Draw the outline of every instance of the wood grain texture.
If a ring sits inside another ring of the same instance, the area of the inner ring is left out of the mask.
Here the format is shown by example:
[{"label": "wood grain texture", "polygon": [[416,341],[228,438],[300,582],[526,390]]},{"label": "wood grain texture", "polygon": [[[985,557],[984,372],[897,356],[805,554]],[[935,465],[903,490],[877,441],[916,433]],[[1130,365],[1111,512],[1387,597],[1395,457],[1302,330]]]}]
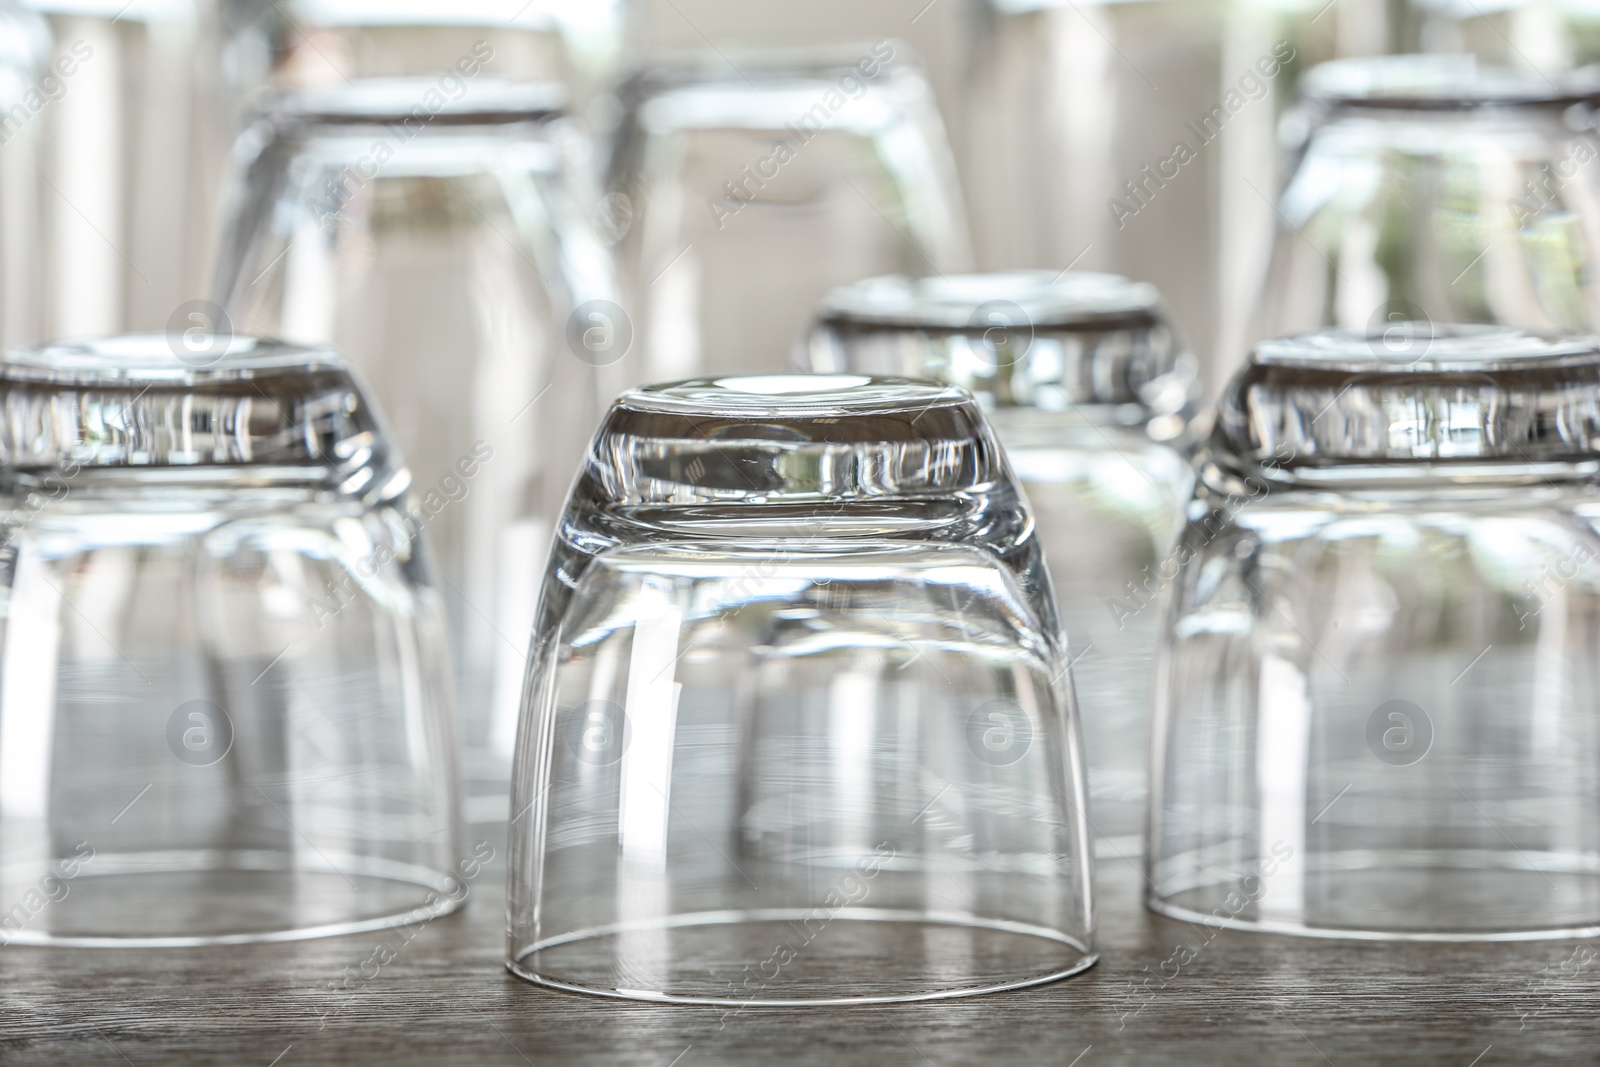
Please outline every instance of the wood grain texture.
[{"label": "wood grain texture", "polygon": [[[1274,1063],[1333,1065],[1414,1062],[1479,1066],[1545,1062],[1595,1063],[1600,1057],[1600,957],[1600,942],[1413,945],[1358,943],[1214,932],[1150,915],[1141,907],[1141,874],[1127,861],[1103,862],[1099,871],[1101,964],[1082,976],[1032,990],[930,1004],[842,1009],[725,1010],[641,1005],[546,991],[513,978],[502,968],[504,866],[498,861],[479,878],[466,911],[424,927],[411,941],[371,934],[282,945],[189,950],[0,949],[0,1064],[154,1065],[219,1063],[285,1067],[337,1064],[599,1064],[655,1067],[766,1063],[975,1064]],[[337,988],[386,942],[397,954],[371,980]],[[1200,951],[1185,967],[1169,961],[1182,943]],[[500,831],[477,828],[504,855]]]}]

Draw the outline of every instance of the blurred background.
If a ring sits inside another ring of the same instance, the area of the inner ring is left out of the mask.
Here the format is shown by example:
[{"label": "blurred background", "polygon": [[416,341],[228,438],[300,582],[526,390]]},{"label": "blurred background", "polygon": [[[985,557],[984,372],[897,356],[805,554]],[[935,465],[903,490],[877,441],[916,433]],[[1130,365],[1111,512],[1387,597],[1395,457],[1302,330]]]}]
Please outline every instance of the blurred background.
[{"label": "blurred background", "polygon": [[[1421,50],[1470,53],[1495,64],[1550,74],[1593,60],[1600,49],[1600,6],[1588,0],[895,0],[791,4],[753,0],[392,0],[31,0],[4,6],[0,195],[0,334],[7,344],[165,327],[185,301],[216,298],[212,280],[243,162],[235,144],[270,89],[331,88],[369,77],[440,74],[482,41],[493,51],[482,77],[563,84],[596,191],[624,194],[594,205],[602,238],[625,246],[633,223],[669,228],[671,205],[641,204],[608,169],[627,127],[626,79],[659,63],[768,68],[776,51],[799,65],[891,40],[895,63],[926,81],[932,96],[917,119],[939,158],[912,177],[945,186],[926,196],[886,193],[888,220],[873,218],[872,205],[832,206],[847,230],[854,210],[895,228],[905,248],[856,253],[867,271],[1035,267],[1109,270],[1157,285],[1190,339],[1212,390],[1247,344],[1255,292],[1267,267],[1284,164],[1285,119],[1302,72],[1324,59]],[[779,359],[802,324],[764,308],[758,269],[718,293],[715,329],[736,338],[753,366]],[[1243,86],[1246,105],[1159,189],[1142,172],[1169,159],[1190,124],[1222,102],[1282,41],[1282,71]],[[763,247],[766,233],[718,229],[704,209],[678,226],[728,240],[727,260]],[[883,171],[882,148],[845,164],[843,147],[810,169]],[[700,165],[731,164],[713,190],[748,161],[726,144],[697,147]],[[1145,207],[1128,195],[1130,180],[1154,191]],[[683,352],[668,352],[662,372],[686,368]],[[842,280],[813,269],[816,292]],[[701,262],[701,276],[716,278],[723,265]],[[651,377],[646,358],[628,378]],[[1139,210],[1118,217],[1112,199]]]},{"label": "blurred background", "polygon": [[[1584,195],[1552,186],[1507,240],[1562,266],[1573,285],[1480,286],[1460,301],[1405,289],[1382,253],[1387,222],[1325,223],[1315,189],[1343,187],[1353,172],[1307,147],[1326,115],[1300,91],[1307,71],[1328,60],[1422,51],[1467,56],[1555,84],[1600,55],[1600,0],[619,0],[8,0],[0,6],[0,338],[9,345],[143,330],[179,338],[237,331],[339,345],[371,381],[411,465],[455,618],[470,776],[503,781],[539,570],[578,456],[608,398],[636,382],[793,367],[823,294],[866,277],[1028,269],[1108,271],[1154,285],[1197,360],[1201,393],[1213,396],[1255,338],[1295,327],[1363,325],[1399,299],[1435,316],[1592,331],[1596,303],[1584,246],[1558,230]],[[1565,142],[1516,152],[1471,205],[1440,208],[1453,234],[1443,279],[1502,269],[1488,212],[1567,161]],[[1304,275],[1305,260],[1325,277],[1285,296],[1272,283]],[[1280,200],[1294,170],[1306,167],[1310,193]],[[1367,178],[1383,187],[1413,172],[1403,167]],[[1415,216],[1427,189],[1393,210]]]}]

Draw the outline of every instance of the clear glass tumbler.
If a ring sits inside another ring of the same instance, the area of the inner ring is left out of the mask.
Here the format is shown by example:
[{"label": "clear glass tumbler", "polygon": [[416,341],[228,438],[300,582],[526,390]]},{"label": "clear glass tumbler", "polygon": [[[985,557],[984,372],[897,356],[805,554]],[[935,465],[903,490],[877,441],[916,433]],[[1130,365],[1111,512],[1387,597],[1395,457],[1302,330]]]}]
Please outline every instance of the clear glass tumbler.
[{"label": "clear glass tumbler", "polygon": [[351,932],[422,920],[457,908],[468,889],[459,854],[453,712],[442,604],[430,581],[404,468],[360,384],[335,352],[193,334],[138,336],[12,352],[0,360],[0,584],[0,943],[174,946],[278,940]]},{"label": "clear glass tumbler", "polygon": [[613,406],[573,492],[544,589],[517,752],[512,847],[509,968],[542,985],[628,998],[744,1006],[912,1000],[978,993],[1063,978],[1093,963],[1091,878],[1076,717],[1048,579],[1027,510],[976,404],[959,388],[897,378],[786,375],[700,380],[627,392]]},{"label": "clear glass tumbler", "polygon": [[1512,939],[1600,934],[1600,502],[1600,349],[1593,338],[1549,340],[1500,327],[1405,323],[1376,332],[1336,331],[1262,344],[1224,395],[1178,554],[1180,564],[1158,660],[1149,875],[1153,909],[1192,922],[1322,936],[1431,939]]},{"label": "clear glass tumbler", "polygon": [[1186,456],[1189,413],[1197,390],[1196,364],[1151,286],[1104,274],[1017,272],[920,279],[886,276],[834,291],[823,301],[807,355],[810,367],[819,371],[926,376],[960,385],[974,393],[1006,450],[1012,468],[1028,498],[1055,584],[1083,723],[1090,800],[1089,821],[1102,853],[1134,855],[1142,849],[1149,744],[1148,681],[1159,622],[1155,601],[1173,575],[1172,549],[1194,481]]},{"label": "clear glass tumbler", "polygon": [[888,272],[923,274],[967,269],[970,254],[959,185],[933,94],[904,42],[884,40],[841,50],[731,54],[726,62],[662,64],[636,75],[620,91],[624,111],[609,159],[606,206],[648,380],[785,370],[817,300],[832,287]]},{"label": "clear glass tumbler", "polygon": [[602,387],[606,375],[621,375],[632,332],[617,302],[608,255],[590,230],[580,142],[563,120],[559,87],[496,82],[480,71],[475,77],[378,80],[281,96],[240,143],[248,163],[217,282],[226,318],[236,329],[299,343],[335,344],[367,376],[412,467],[452,618],[472,819],[504,819],[522,671],[543,559],[584,445],[622,379]]},{"label": "clear glass tumbler", "polygon": [[1420,55],[1331,62],[1311,70],[1302,81],[1303,103],[1284,125],[1298,162],[1280,201],[1277,243],[1257,308],[1255,337],[1271,338],[1329,326],[1366,330],[1416,320],[1501,324],[1534,331],[1588,332],[1600,327],[1600,281],[1593,264],[1600,242],[1600,140],[1592,122],[1600,85],[1590,72],[1552,78],[1479,66],[1471,56]]}]

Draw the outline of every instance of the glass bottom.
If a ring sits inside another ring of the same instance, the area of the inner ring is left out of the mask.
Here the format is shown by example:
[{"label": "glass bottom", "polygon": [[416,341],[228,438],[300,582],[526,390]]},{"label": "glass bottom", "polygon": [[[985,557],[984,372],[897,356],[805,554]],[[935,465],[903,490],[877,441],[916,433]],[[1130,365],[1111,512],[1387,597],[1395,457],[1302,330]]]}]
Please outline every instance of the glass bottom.
[{"label": "glass bottom", "polygon": [[1044,927],[969,916],[854,908],[841,910],[820,925],[813,909],[701,912],[587,929],[538,942],[519,951],[506,963],[511,972],[536,984],[569,991],[635,1000],[737,1007],[873,1004],[955,998],[1026,987],[1063,979],[1091,967],[1098,958],[1080,941]]},{"label": "glass bottom", "polygon": [[1303,936],[1371,940],[1449,941],[1512,941],[1600,936],[1600,871],[1586,857],[1551,853],[1502,854],[1463,850],[1450,852],[1343,853],[1322,858],[1315,868],[1304,872],[1300,905],[1283,897],[1283,871],[1263,881],[1267,889],[1259,902],[1243,900],[1237,878],[1149,897],[1148,907],[1159,914],[1198,925]]},{"label": "glass bottom", "polygon": [[423,921],[454,912],[466,900],[465,886],[449,875],[408,864],[356,856],[319,857],[320,867],[310,868],[283,852],[183,852],[95,855],[70,877],[38,871],[31,877],[13,867],[0,878],[0,945],[154,948],[277,942],[356,933]]}]

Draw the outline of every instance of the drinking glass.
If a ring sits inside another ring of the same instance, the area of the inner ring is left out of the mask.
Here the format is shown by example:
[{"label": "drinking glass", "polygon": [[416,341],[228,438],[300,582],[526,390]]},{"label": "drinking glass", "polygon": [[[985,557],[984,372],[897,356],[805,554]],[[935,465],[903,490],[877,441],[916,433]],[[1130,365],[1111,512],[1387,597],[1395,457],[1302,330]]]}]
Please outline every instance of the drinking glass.
[{"label": "drinking glass", "polygon": [[475,75],[370,81],[279,96],[240,143],[248,161],[217,283],[225,319],[235,328],[301,343],[334,343],[367,375],[409,458],[451,611],[472,819],[504,819],[523,662],[542,565],[570,480],[601,413],[605,377],[622,373],[631,338],[612,283],[609,259],[589,227],[581,142],[564,120],[559,87],[495,82],[480,70]]},{"label": "drinking glass", "polygon": [[1149,878],[1152,908],[1192,922],[1301,934],[1366,938],[1512,939],[1600,934],[1600,773],[1600,647],[1600,497],[1594,478],[1600,467],[1600,349],[1593,338],[1548,339],[1502,327],[1405,323],[1374,331],[1333,331],[1262,344],[1224,394],[1178,553],[1180,563],[1157,665]]},{"label": "drinking glass", "polygon": [[972,397],[955,387],[898,378],[788,375],[704,379],[625,392],[602,425],[570,500],[544,587],[517,750],[509,911],[511,971],[543,985],[628,998],[744,1006],[910,1000],[965,995],[1063,978],[1093,963],[1090,879],[1076,715],[1048,579],[1026,506]]},{"label": "drinking glass", "polygon": [[4,610],[0,615],[0,943],[173,946],[295,939],[411,923],[456,909],[468,889],[459,854],[452,700],[441,602],[432,586],[405,469],[360,383],[336,352],[194,333],[138,336],[14,351],[0,359],[0,492]]},{"label": "drinking glass", "polygon": [[1534,331],[1586,332],[1600,326],[1600,288],[1591,262],[1600,243],[1600,143],[1591,120],[1600,85],[1591,75],[1542,76],[1481,66],[1470,56],[1418,55],[1331,62],[1313,70],[1304,78],[1302,109],[1285,124],[1292,144],[1307,129],[1294,173],[1279,202],[1280,223],[1270,271],[1260,297],[1255,336],[1274,337],[1328,326],[1361,329],[1412,320],[1501,324]]},{"label": "drinking glass", "polygon": [[720,64],[664,63],[636,75],[620,91],[624,110],[608,167],[606,204],[647,381],[700,375],[785,370],[817,300],[831,287],[887,272],[923,274],[963,269],[969,256],[960,191],[932,92],[903,42],[885,40],[840,51],[741,53]]},{"label": "drinking glass", "polygon": [[1132,856],[1142,848],[1149,740],[1148,680],[1158,625],[1154,600],[1171,576],[1169,555],[1194,481],[1184,453],[1197,366],[1153,287],[1108,274],[1012,272],[919,279],[890,276],[835,290],[823,300],[808,348],[808,365],[818,371],[925,376],[960,385],[977,396],[1031,505],[1055,584],[1083,721],[1091,826],[1101,851]]}]

